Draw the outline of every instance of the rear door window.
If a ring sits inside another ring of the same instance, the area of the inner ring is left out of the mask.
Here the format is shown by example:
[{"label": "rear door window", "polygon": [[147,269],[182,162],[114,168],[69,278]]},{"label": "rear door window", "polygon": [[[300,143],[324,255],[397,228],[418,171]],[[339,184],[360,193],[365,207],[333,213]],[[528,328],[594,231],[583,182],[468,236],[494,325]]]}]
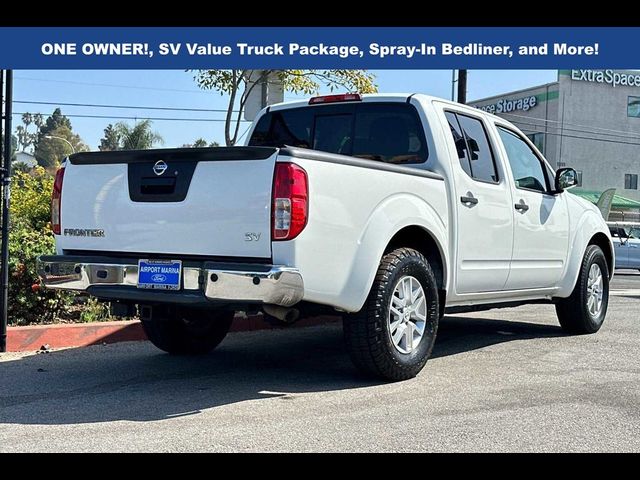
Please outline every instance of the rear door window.
[{"label": "rear door window", "polygon": [[471,167],[467,152],[466,142],[457,118],[455,114],[451,112],[445,112],[451,134],[452,134],[457,153],[462,169],[471,177],[472,177]]},{"label": "rear door window", "polygon": [[486,182],[495,183],[499,180],[496,167],[494,155],[484,126],[481,120],[459,113],[445,112],[454,141],[460,162],[463,169],[470,176],[476,180]]},{"label": "rear door window", "polygon": [[348,104],[320,105],[270,112],[264,115],[259,121],[249,142],[250,146],[270,146],[281,147],[286,145],[313,149],[333,153],[398,164],[414,164],[427,162],[428,150],[422,124],[415,108],[411,105],[404,103],[350,103]]}]

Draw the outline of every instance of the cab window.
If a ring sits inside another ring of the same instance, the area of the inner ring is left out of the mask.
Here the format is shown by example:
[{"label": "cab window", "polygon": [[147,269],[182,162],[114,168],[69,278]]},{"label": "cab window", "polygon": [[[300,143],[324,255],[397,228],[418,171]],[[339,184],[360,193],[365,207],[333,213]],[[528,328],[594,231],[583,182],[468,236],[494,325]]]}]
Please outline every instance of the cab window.
[{"label": "cab window", "polygon": [[498,132],[506,151],[508,160],[514,179],[517,188],[541,192],[543,193],[549,191],[549,187],[547,177],[541,161],[529,146],[518,134],[498,125]]},{"label": "cab window", "polygon": [[366,103],[341,103],[303,107],[269,112],[261,117],[249,141],[249,146],[294,146],[396,164],[424,164],[428,158],[428,150],[422,124],[414,106],[406,103],[384,102],[368,102]]}]

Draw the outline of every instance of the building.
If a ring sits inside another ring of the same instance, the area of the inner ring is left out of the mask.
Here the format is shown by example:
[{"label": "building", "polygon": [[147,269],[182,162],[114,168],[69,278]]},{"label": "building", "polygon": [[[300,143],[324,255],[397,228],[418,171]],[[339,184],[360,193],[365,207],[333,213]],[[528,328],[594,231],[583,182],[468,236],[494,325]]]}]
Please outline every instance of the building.
[{"label": "building", "polygon": [[586,190],[599,192],[616,187],[617,194],[640,202],[639,180],[640,170],[640,71],[596,70],[559,70],[557,82],[469,102],[469,104],[502,117],[517,125],[533,142],[555,168],[569,166],[577,169],[581,188]]},{"label": "building", "polygon": [[38,164],[34,156],[28,153],[23,151],[15,152],[15,159],[13,163],[16,164],[20,163],[25,165],[26,167],[31,168],[35,167]]}]

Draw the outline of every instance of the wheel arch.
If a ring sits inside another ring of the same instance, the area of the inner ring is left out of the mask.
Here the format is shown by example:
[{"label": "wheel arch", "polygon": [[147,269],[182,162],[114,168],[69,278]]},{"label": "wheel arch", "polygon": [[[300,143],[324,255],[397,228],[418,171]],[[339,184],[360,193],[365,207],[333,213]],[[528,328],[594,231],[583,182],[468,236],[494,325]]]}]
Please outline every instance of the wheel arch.
[{"label": "wheel arch", "polygon": [[614,267],[615,269],[615,263],[613,250],[608,236],[602,232],[598,232],[593,235],[589,241],[588,245],[595,245],[601,248],[605,256],[609,272],[609,279],[613,278]]},{"label": "wheel arch", "polygon": [[396,249],[402,247],[411,248],[419,252],[425,256],[431,267],[435,276],[437,285],[440,315],[442,317],[446,303],[447,267],[443,250],[439,243],[432,233],[423,227],[418,225],[410,225],[402,228],[390,239],[383,253],[383,256]]},{"label": "wheel arch", "polygon": [[555,297],[565,298],[571,295],[576,284],[584,255],[589,245],[597,245],[603,250],[609,269],[609,278],[612,278],[615,265],[615,256],[612,243],[608,233],[608,229],[604,221],[598,212],[587,211],[576,225],[572,239],[569,245],[569,250],[566,269],[563,277],[559,284],[559,287]]},{"label": "wheel arch", "polygon": [[[442,212],[437,210],[423,199],[411,194],[404,193],[394,195],[379,203],[370,215],[365,226],[356,240],[355,253],[351,260],[346,278],[335,298],[331,300],[331,304],[347,312],[357,312],[362,308],[374,282],[381,260],[391,245],[413,247],[430,257],[436,262],[441,271],[438,275],[443,286],[448,285],[448,269],[446,268],[448,256],[448,238],[447,219]],[[401,241],[409,243],[400,245]]]},{"label": "wheel arch", "polygon": [[397,231],[389,241],[383,253],[383,256],[392,251],[398,248],[405,247],[415,249],[426,257],[430,264],[434,272],[439,289],[442,290],[446,289],[446,264],[444,260],[444,255],[438,242],[432,234],[422,226],[414,225],[409,225]]}]

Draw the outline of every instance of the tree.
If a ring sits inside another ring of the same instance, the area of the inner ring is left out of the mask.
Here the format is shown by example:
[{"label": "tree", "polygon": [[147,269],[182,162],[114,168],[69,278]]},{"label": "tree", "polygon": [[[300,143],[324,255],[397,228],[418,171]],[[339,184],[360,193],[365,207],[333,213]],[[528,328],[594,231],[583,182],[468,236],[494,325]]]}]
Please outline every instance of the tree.
[{"label": "tree", "polygon": [[[35,156],[38,164],[46,168],[54,167],[67,156],[75,152],[84,151],[89,151],[88,147],[82,140],[80,136],[72,132],[71,129],[65,126],[61,126],[49,132],[46,136],[42,136],[38,142],[35,152]],[[67,142],[68,141],[73,146],[73,150]]]},{"label": "tree", "polygon": [[158,133],[151,130],[152,121],[148,120],[144,120],[131,126],[121,121],[114,126],[119,138],[120,149],[127,150],[132,150],[151,149],[158,143],[163,144],[164,140]]},{"label": "tree", "polygon": [[214,141],[213,140],[210,144],[203,138],[199,138],[196,140],[191,144],[185,144],[184,143],[183,148],[197,148],[214,147],[218,147],[220,146],[218,142]]},{"label": "tree", "polygon": [[[18,125],[16,128],[17,148],[21,151],[25,151],[30,147],[34,147],[37,142],[40,130],[44,124],[44,119],[41,113],[33,114],[27,112],[21,115],[23,125]],[[35,131],[31,132],[30,128],[32,124],[35,128]],[[32,148],[30,152],[34,152]]]},{"label": "tree", "polygon": [[[194,78],[199,87],[203,89],[214,90],[220,93],[230,95],[225,120],[225,141],[227,146],[235,145],[238,140],[239,129],[246,103],[252,90],[264,80],[275,74],[282,83],[285,91],[297,94],[315,94],[324,86],[333,92],[337,89],[344,89],[350,92],[367,93],[377,92],[377,87],[374,82],[374,75],[363,70],[263,70],[260,78],[256,81],[249,81],[250,70],[201,70],[197,71]],[[234,119],[234,108],[236,115]]]},{"label": "tree", "polygon": [[61,112],[61,110],[58,106],[53,112],[46,120],[44,124],[39,129],[38,143],[45,135],[51,135],[53,132],[61,127],[65,127],[72,131],[72,126],[70,120],[65,116]]},{"label": "tree", "polygon": [[120,149],[120,136],[116,128],[110,123],[104,130],[104,137],[100,141],[99,151],[114,151]]},{"label": "tree", "polygon": [[[70,146],[60,139],[46,138],[53,135],[64,138],[76,146],[74,142],[79,146],[84,144],[78,135],[72,134],[72,126],[70,120],[62,114],[61,110],[58,106],[47,119],[43,123],[41,114],[33,115],[33,122],[38,128],[37,134],[32,134],[33,152],[38,164],[46,168],[53,167],[63,158],[73,152]],[[23,123],[25,123],[25,133],[27,132],[29,124],[28,122],[29,118],[23,115]]]}]

